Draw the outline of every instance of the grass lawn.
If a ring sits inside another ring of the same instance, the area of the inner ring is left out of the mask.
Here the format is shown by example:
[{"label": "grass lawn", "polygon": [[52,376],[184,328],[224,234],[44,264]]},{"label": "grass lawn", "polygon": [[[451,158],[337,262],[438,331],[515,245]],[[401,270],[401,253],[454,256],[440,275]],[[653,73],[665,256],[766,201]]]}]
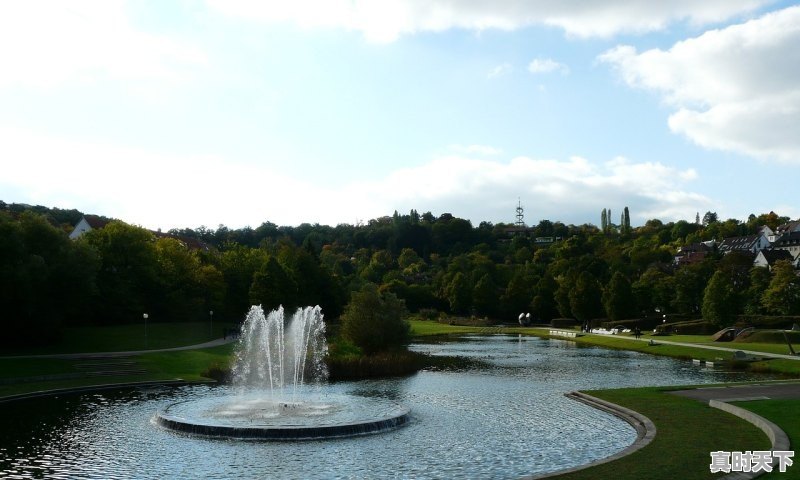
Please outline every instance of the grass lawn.
[{"label": "grass lawn", "polygon": [[14,356],[12,355],[104,352],[127,351],[170,348],[203,343],[223,336],[223,329],[233,327],[230,323],[214,322],[212,335],[209,322],[191,322],[167,323],[149,322],[145,331],[145,323],[108,326],[65,327],[63,337],[58,344],[50,346],[0,351],[0,355]]},{"label": "grass lawn", "polygon": [[0,358],[0,397],[43,390],[132,382],[172,380],[179,378],[188,381],[206,381],[210,379],[203,375],[215,367],[226,367],[230,362],[234,343],[206,349],[169,352],[148,353],[123,358],[134,365],[130,366],[138,373],[100,376],[80,376],[81,372],[80,366],[96,360],[36,358],[32,359],[20,359]]},{"label": "grass lawn", "polygon": [[411,332],[413,336],[426,336],[449,335],[458,334],[481,333],[487,328],[485,327],[464,326],[444,324],[432,321],[414,320],[410,320]]},{"label": "grass lawn", "polygon": [[712,408],[702,402],[666,393],[666,388],[638,388],[595,391],[587,393],[642,413],[653,421],[657,429],[656,437],[648,446],[624,458],[575,473],[559,476],[559,480],[569,480],[611,478],[619,480],[635,479],[668,480],[679,478],[684,480],[718,478],[718,474],[710,474],[710,451],[724,450],[729,451],[768,450],[770,446],[767,436],[754,426],[728,413]]},{"label": "grass lawn", "polygon": [[[771,400],[763,400],[743,402],[732,403],[740,407],[751,411],[767,419],[778,425],[785,431],[789,438],[790,442],[790,449],[800,452],[798,448],[798,442],[800,442],[800,400],[794,399],[773,399]],[[800,479],[800,457],[796,456],[793,458],[794,466],[788,468],[786,472],[782,473],[775,471],[758,478],[771,479]]]}]

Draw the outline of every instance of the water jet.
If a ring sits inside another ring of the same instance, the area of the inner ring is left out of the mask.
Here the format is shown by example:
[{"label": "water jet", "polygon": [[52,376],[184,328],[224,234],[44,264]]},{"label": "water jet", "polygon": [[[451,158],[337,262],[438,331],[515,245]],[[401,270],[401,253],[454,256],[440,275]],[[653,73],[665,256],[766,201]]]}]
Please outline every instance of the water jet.
[{"label": "water jet", "polygon": [[261,306],[252,306],[242,326],[232,374],[233,393],[170,404],[156,414],[156,423],[168,429],[199,436],[257,440],[309,440],[337,438],[377,433],[400,427],[409,421],[409,409],[386,399],[358,397],[331,393],[326,390],[327,381],[325,325],[320,306],[300,308],[287,320],[281,307],[265,315]]}]

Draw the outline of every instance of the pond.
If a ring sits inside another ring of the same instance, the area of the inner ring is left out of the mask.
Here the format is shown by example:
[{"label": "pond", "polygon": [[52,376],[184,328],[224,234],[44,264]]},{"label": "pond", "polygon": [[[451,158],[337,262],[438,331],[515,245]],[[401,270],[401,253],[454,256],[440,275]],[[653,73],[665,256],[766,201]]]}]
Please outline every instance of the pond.
[{"label": "pond", "polygon": [[174,402],[204,398],[228,387],[198,386],[128,389],[61,396],[3,404],[0,419],[0,478],[455,478],[512,478],[582,465],[624,449],[635,440],[635,430],[620,419],[564,397],[568,391],[604,388],[708,383],[754,379],[753,374],[704,369],[685,361],[630,352],[578,346],[568,341],[517,336],[465,336],[456,341],[413,344],[412,349],[434,355],[463,356],[487,364],[456,371],[423,371],[411,377],[334,383],[327,388],[331,395],[348,395],[390,400],[411,409],[411,421],[404,427],[378,434],[335,440],[286,442],[240,441],[188,436],[161,428],[152,420],[157,411]]}]

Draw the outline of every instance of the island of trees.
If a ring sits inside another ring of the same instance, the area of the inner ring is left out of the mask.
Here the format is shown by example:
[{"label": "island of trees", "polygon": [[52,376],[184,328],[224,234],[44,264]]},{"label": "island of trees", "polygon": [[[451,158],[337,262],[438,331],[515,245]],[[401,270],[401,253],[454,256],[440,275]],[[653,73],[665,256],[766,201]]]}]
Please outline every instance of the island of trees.
[{"label": "island of trees", "polygon": [[[68,235],[84,214],[78,211],[0,203],[0,312],[3,347],[54,341],[63,326],[138,322],[146,312],[152,321],[204,321],[213,310],[215,320],[240,321],[251,304],[261,304],[266,311],[282,304],[287,308],[319,304],[330,322],[351,316],[372,324],[382,320],[368,316],[370,302],[388,312],[407,311],[424,318],[459,318],[467,322],[514,323],[521,312],[528,312],[540,324],[561,318],[584,322],[667,319],[702,319],[717,328],[743,321],[767,320],[800,314],[800,280],[791,261],[777,261],[770,268],[754,267],[752,254],[735,251],[725,254],[712,247],[702,258],[682,264],[674,260],[681,249],[713,240],[757,234],[766,226],[774,230],[791,219],[771,213],[721,221],[712,211],[691,221],[668,222],[653,219],[632,228],[627,207],[614,225],[611,210],[602,209],[600,227],[543,220],[531,227],[482,222],[478,225],[452,215],[412,212],[381,217],[362,224],[278,226],[268,221],[255,228],[230,229],[224,226],[155,232],[117,220],[103,219],[103,228],[94,228],[72,241]],[[405,338],[408,332],[390,322],[382,330],[391,338]],[[367,352],[377,337],[373,334],[363,342]]]}]

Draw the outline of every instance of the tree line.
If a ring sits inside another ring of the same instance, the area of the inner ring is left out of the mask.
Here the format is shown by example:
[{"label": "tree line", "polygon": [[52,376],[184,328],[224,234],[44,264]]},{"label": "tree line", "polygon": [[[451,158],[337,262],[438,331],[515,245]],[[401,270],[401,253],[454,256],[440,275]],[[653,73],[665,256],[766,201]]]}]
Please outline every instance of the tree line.
[{"label": "tree line", "polygon": [[[677,268],[672,260],[678,248],[689,243],[755,233],[762,224],[773,228],[789,219],[770,213],[739,220],[720,221],[709,211],[700,222],[664,222],[654,219],[632,229],[626,206],[619,227],[609,223],[610,209],[602,216],[603,225],[571,225],[545,220],[521,233],[510,224],[473,223],[452,215],[411,212],[374,219],[364,224],[278,226],[267,221],[256,228],[230,229],[226,227],[173,230],[163,235],[116,220],[73,241],[67,238],[73,218],[65,222],[63,211],[0,204],[0,311],[9,341],[45,341],[66,325],[138,322],[146,312],[153,321],[205,320],[213,310],[215,319],[240,321],[251,304],[261,304],[265,309],[320,304],[329,320],[336,320],[350,302],[352,293],[377,290],[384,298],[401,299],[409,311],[426,315],[447,314],[482,317],[495,322],[515,321],[520,312],[529,312],[542,323],[561,316],[585,321],[602,318],[618,320],[676,314],[728,324],[741,314],[793,315],[800,313],[797,276],[788,264],[772,270],[753,268],[749,256],[709,254],[702,262]],[[187,238],[203,242],[209,248],[194,248]]]}]

